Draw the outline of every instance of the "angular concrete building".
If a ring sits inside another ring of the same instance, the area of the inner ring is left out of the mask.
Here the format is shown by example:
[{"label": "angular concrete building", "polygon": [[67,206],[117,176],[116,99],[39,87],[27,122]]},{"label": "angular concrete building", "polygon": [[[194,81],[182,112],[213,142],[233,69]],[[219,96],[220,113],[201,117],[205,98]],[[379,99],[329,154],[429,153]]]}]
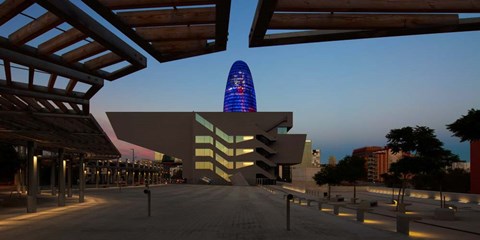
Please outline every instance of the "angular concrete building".
[{"label": "angular concrete building", "polygon": [[214,184],[253,185],[260,181],[277,179],[279,166],[286,166],[301,163],[306,136],[305,134],[286,134],[293,125],[293,114],[289,112],[109,112],[107,115],[118,138],[124,141],[175,157],[183,160],[183,177],[187,179],[187,183],[200,183],[204,179],[210,179]]}]

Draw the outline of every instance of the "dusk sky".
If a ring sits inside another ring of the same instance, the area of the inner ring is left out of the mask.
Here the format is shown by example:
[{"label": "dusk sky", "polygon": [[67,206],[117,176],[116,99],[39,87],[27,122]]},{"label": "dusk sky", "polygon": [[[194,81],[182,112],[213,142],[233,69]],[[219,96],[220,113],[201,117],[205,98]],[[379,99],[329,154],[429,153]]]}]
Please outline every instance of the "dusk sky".
[{"label": "dusk sky", "polygon": [[[153,158],[152,152],[116,139],[105,112],[114,111],[134,112],[139,111],[222,111],[224,93],[228,72],[234,61],[243,60],[248,64],[252,73],[256,92],[258,111],[293,111],[294,126],[290,133],[306,133],[316,149],[322,149],[322,163],[331,155],[341,159],[355,148],[374,145],[386,145],[386,136],[390,129],[408,126],[423,125],[435,129],[437,135],[447,148],[459,155],[461,159],[469,160],[469,144],[461,143],[444,126],[453,122],[472,108],[480,108],[480,65],[480,32],[473,32],[396,37],[257,48],[248,48],[248,37],[257,3],[253,0],[233,0],[230,17],[229,34],[227,50],[223,52],[160,64],[128,39],[122,38],[148,57],[148,68],[112,82],[107,82],[102,90],[92,99],[91,111],[125,157],[131,158],[131,148],[135,148],[137,158]],[[100,19],[93,11],[78,3],[96,19]],[[119,36],[123,35],[112,28]]]}]

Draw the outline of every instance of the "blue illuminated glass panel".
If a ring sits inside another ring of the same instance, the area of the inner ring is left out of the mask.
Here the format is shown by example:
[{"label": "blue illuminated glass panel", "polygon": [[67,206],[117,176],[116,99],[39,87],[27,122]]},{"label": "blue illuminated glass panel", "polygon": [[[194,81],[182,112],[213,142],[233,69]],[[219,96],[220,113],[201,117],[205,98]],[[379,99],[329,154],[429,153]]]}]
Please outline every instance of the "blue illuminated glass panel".
[{"label": "blue illuminated glass panel", "polygon": [[236,61],[232,66],[229,73],[225,92],[224,105],[224,112],[257,112],[256,104],[256,100],[254,87],[253,80],[250,70],[248,66],[245,62],[241,61]]}]

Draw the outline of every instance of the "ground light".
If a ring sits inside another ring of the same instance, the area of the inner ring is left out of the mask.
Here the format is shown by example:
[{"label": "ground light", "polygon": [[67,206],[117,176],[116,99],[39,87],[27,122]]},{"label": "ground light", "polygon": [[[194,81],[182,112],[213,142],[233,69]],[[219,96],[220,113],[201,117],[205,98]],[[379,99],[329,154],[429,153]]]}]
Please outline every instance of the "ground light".
[{"label": "ground light", "polygon": [[10,229],[18,227],[27,226],[26,222],[32,220],[39,221],[37,220],[42,220],[69,213],[100,205],[106,203],[105,199],[94,197],[90,197],[83,203],[76,203],[76,204],[63,207],[53,207],[49,209],[34,213],[26,214],[21,215],[0,220],[0,228],[3,230]]}]

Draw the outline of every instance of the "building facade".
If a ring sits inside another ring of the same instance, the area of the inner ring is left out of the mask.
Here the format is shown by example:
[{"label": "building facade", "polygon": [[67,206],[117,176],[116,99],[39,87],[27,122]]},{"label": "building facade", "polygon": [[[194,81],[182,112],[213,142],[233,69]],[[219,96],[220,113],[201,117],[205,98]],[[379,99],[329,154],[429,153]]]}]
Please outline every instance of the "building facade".
[{"label": "building facade", "polygon": [[229,73],[227,81],[224,99],[224,112],[257,112],[255,91],[254,87],[253,80],[250,70],[248,66],[245,62],[241,61],[236,61],[232,66]]},{"label": "building facade", "polygon": [[111,112],[107,115],[118,138],[125,141],[183,160],[183,178],[186,178],[188,183],[200,183],[207,179],[216,184],[253,185],[262,180],[276,180],[279,176],[279,168],[299,164],[302,160],[306,134],[286,134],[293,125],[293,114],[289,112],[151,112],[131,113],[121,112]]}]

